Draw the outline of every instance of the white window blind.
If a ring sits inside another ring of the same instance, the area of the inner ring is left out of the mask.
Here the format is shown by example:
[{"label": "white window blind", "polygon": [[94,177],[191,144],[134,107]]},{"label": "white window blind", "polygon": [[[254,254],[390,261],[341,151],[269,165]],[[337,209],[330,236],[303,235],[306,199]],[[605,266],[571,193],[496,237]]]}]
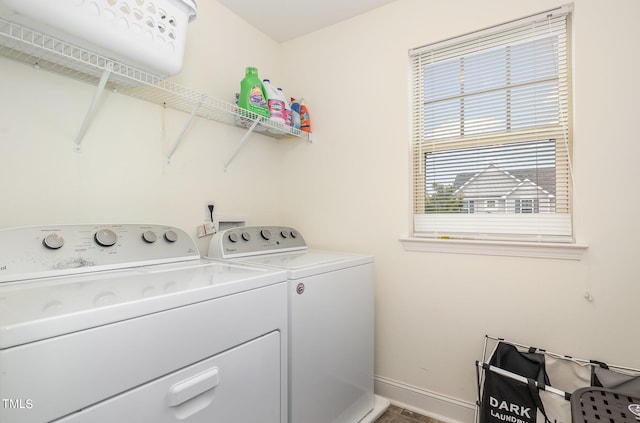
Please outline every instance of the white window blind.
[{"label": "white window blind", "polygon": [[568,6],[409,51],[411,70],[414,236],[545,241],[572,241],[572,182],[569,107]]}]

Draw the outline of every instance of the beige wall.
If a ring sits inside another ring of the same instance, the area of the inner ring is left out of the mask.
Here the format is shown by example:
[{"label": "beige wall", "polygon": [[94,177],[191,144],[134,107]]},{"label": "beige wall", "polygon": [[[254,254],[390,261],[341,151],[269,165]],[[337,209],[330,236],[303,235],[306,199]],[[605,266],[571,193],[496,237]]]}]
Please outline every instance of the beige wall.
[{"label": "beige wall", "polygon": [[[408,49],[532,14],[564,4],[563,0],[528,1],[524,0],[447,1],[400,0],[378,10],[282,45],[286,81],[307,93],[315,126],[313,147],[299,146],[285,155],[288,171],[294,178],[286,183],[284,219],[295,223],[317,246],[364,251],[375,255],[377,289],[376,374],[400,385],[407,395],[396,397],[452,419],[469,419],[472,413],[454,414],[455,406],[438,409],[440,393],[448,404],[451,397],[472,403],[476,395],[474,361],[480,357],[484,333],[579,357],[599,359],[639,368],[640,337],[634,336],[639,321],[640,273],[637,267],[640,199],[633,193],[640,147],[640,136],[633,128],[638,115],[640,56],[635,53],[640,46],[640,2],[633,0],[575,0],[574,26],[574,98],[576,202],[575,231],[578,240],[590,246],[582,261],[409,252],[403,251],[398,239],[409,234],[410,194],[408,183]],[[585,290],[593,295],[593,303],[584,298]],[[615,213],[607,208],[617,204],[621,207]]]},{"label": "beige wall", "polygon": [[[397,241],[410,231],[410,195],[408,183],[408,49],[562,5],[562,0],[401,0],[369,13],[279,46],[213,1],[199,1],[199,16],[190,28],[184,71],[175,79],[191,87],[231,101],[247,64],[259,67],[261,76],[280,80],[289,95],[302,94],[307,98],[314,124],[314,142],[275,141],[255,134],[225,173],[222,165],[243,134],[241,130],[197,118],[168,166],[163,161],[188,115],[108,92],[77,154],[72,144],[94,92],[94,87],[0,59],[0,188],[2,207],[0,227],[51,223],[147,221],[177,225],[192,233],[205,214],[204,203],[213,199],[220,214],[247,213],[255,224],[289,224],[301,230],[313,246],[370,253],[376,256],[376,372],[380,380],[395,383],[397,399],[448,419],[467,420],[476,394],[474,360],[479,358],[486,333],[572,355],[640,368],[637,330],[640,277],[636,265],[639,199],[635,192],[637,159],[640,155],[640,137],[634,129],[638,113],[640,57],[638,53],[640,4],[637,0],[576,0],[574,18],[574,101],[576,201],[575,233],[590,248],[581,261],[406,252]],[[593,295],[593,303],[584,299],[585,290]],[[607,209],[618,202],[622,208],[614,212]],[[199,244],[206,252],[206,239]]]}]

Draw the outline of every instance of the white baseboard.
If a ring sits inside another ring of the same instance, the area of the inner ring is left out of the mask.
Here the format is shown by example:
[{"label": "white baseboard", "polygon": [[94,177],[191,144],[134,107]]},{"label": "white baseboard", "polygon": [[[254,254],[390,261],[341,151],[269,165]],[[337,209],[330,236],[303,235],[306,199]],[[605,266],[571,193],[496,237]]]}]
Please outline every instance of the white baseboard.
[{"label": "white baseboard", "polygon": [[376,394],[388,399],[395,405],[447,423],[473,423],[475,414],[475,404],[471,402],[465,401],[452,397],[427,390],[380,376],[376,376],[374,384]]}]

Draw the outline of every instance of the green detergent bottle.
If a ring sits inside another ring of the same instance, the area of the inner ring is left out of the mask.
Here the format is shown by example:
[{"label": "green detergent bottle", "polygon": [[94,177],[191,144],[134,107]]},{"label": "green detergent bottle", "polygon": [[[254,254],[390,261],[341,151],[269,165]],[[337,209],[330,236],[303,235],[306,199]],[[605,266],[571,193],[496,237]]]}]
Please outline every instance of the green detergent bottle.
[{"label": "green detergent bottle", "polygon": [[238,106],[243,109],[250,111],[266,118],[270,118],[267,96],[264,86],[258,75],[258,70],[254,67],[246,67],[246,76],[241,82],[241,86],[240,95],[238,101]]}]

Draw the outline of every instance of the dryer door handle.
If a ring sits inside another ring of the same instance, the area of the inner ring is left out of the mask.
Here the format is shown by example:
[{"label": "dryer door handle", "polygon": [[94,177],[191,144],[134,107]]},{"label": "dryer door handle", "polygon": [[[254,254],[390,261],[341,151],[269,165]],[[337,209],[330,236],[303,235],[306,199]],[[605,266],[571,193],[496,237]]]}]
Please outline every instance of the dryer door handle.
[{"label": "dryer door handle", "polygon": [[170,407],[175,407],[217,386],[219,382],[218,368],[213,368],[211,369],[196,375],[174,385],[170,388],[168,400]]}]

